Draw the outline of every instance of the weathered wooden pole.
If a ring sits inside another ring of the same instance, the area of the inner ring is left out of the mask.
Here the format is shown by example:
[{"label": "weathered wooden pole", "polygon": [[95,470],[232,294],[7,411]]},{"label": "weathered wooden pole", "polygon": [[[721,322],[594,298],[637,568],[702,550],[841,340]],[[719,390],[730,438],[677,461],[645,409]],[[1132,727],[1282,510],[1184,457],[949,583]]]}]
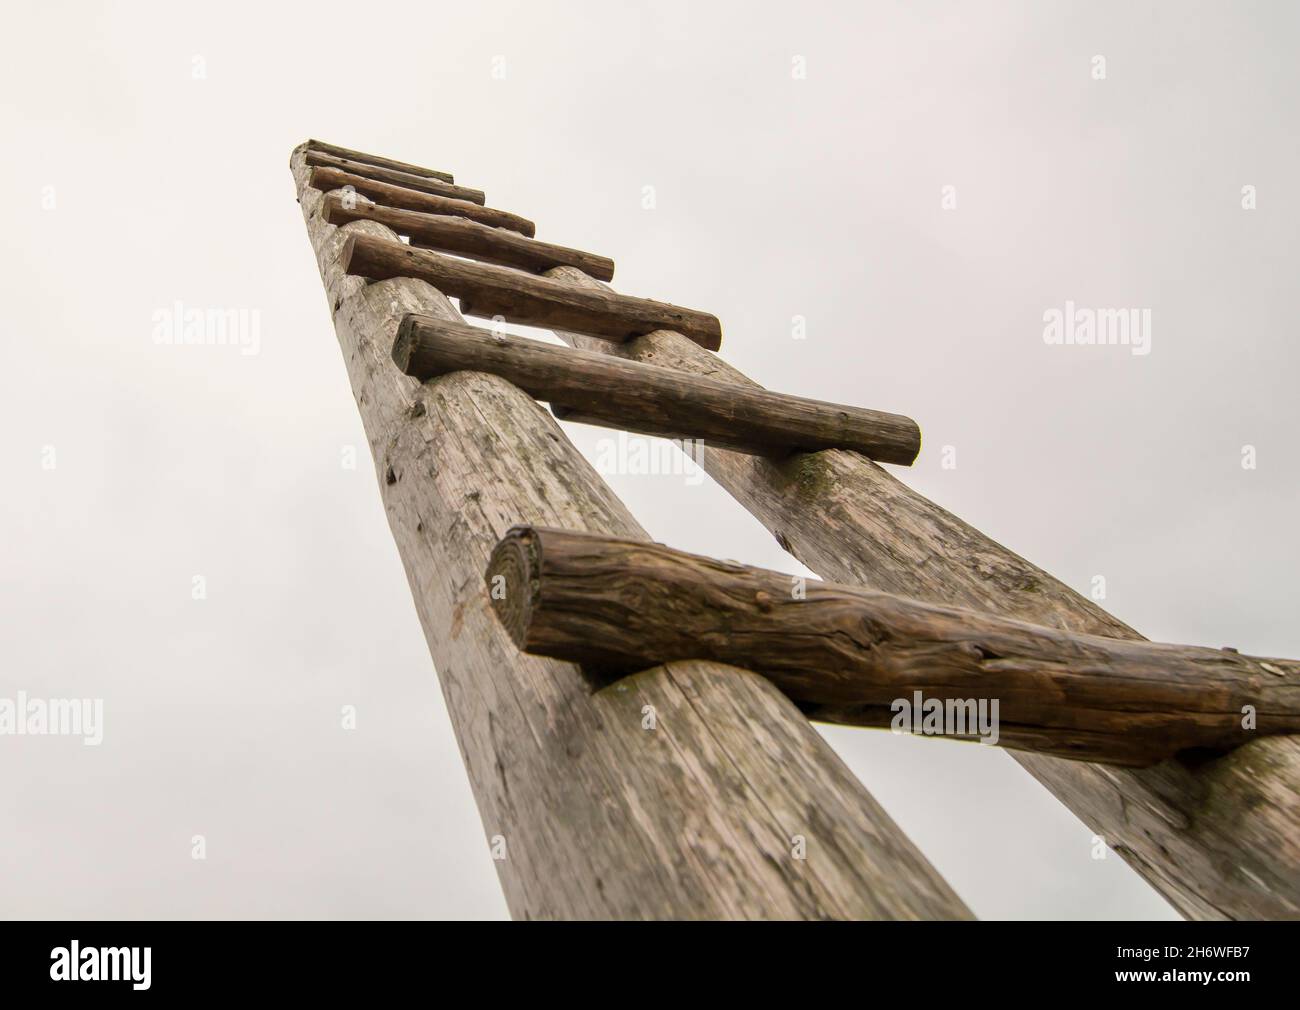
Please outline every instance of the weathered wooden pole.
[{"label": "weathered wooden pole", "polygon": [[[573,661],[615,674],[685,659],[710,659],[765,675],[812,718],[863,726],[887,726],[896,720],[895,702],[919,692],[939,705],[982,704],[994,713],[991,744],[1124,765],[1148,765],[1191,747],[1230,749],[1262,734],[1300,732],[1300,661],[1246,656],[1229,650],[1124,640],[1064,631],[966,609],[945,607],[843,585],[793,579],[788,575],[674,550],[663,545],[564,530],[516,526],[494,550],[487,574],[489,584],[500,574],[502,591],[493,596],[493,607],[518,646],[528,653]],[[959,736],[975,738],[978,728],[963,718]]]},{"label": "weathered wooden pole", "polygon": [[492,264],[473,262],[425,249],[414,248],[398,240],[359,233],[350,238],[343,255],[342,266],[348,273],[376,280],[409,276],[427,281],[448,296],[459,298],[461,314],[503,319],[530,325],[563,327],[620,341],[667,326],[710,349],[717,349],[722,338],[719,320],[711,314],[649,299],[613,293],[605,289],[578,289],[570,284]]},{"label": "weathered wooden pole", "polygon": [[398,186],[329,167],[319,167],[310,170],[310,186],[321,191],[350,189],[366,198],[394,207],[428,213],[463,217],[490,226],[510,229],[530,238],[536,233],[534,223],[515,214],[484,206],[474,202],[442,196]]},{"label": "weathered wooden pole", "polygon": [[[934,602],[966,607],[1078,632],[1137,640],[1142,636],[1059,581],[901,483],[882,468],[856,453],[833,450],[776,461],[705,446],[699,454],[702,468],[768,528],[782,546],[823,578]],[[1213,760],[1171,760],[1147,769],[1121,769],[1027,753],[1012,755],[1184,915],[1204,919],[1300,918],[1300,735],[1263,738]],[[663,330],[621,345],[556,330],[571,345],[749,385],[754,381],[678,334]],[[584,288],[601,285],[574,268],[559,266],[546,274]]]},{"label": "weathered wooden pole", "polygon": [[781,455],[797,449],[847,448],[884,461],[907,465],[915,459],[920,447],[920,432],[915,420],[899,415],[780,394],[571,348],[559,346],[440,319],[412,315],[402,322],[392,351],[394,362],[404,373],[425,380],[457,370],[477,370],[501,376],[538,399],[549,402],[557,417],[677,438],[700,439],[754,453]]},{"label": "weathered wooden pole", "polygon": [[342,271],[338,258],[348,234],[393,235],[370,221],[335,228],[319,215],[323,194],[309,186],[302,146],[290,159],[299,198],[376,468],[386,509],[438,675],[509,907],[517,918],[961,918],[970,913],[788,700],[759,676],[703,661],[656,667],[597,692],[574,664],[520,655],[493,615],[481,575],[500,536],[517,521],[561,525],[635,538],[646,534],[541,407],[518,388],[495,376],[462,371],[422,384],[398,372],[389,355],[399,322],[408,312],[458,319],[446,297],[424,281],[401,277],[368,285]]}]

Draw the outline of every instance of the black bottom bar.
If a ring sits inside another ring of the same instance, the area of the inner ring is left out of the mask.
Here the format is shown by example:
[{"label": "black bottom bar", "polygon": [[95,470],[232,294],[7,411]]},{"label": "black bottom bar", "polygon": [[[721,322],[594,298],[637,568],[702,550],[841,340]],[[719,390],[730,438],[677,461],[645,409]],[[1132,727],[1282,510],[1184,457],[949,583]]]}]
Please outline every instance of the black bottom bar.
[{"label": "black bottom bar", "polygon": [[[11,1007],[10,997],[195,996],[304,995],[376,997],[409,994],[423,1002],[492,1006],[513,994],[539,1001],[597,998],[615,1002],[646,997],[697,1002],[715,993],[732,1006],[747,991],[770,1004],[790,988],[803,997],[876,1002],[884,995],[1001,1002],[1013,987],[1029,999],[1129,993],[1147,999],[1154,990],[1182,999],[1196,989],[1226,999],[1292,989],[1299,932],[1295,923],[969,923],[753,924],[534,924],[247,922],[10,923],[1,926],[0,989]],[[66,979],[76,942],[76,980]],[[82,978],[92,974],[119,976],[118,980]]]}]

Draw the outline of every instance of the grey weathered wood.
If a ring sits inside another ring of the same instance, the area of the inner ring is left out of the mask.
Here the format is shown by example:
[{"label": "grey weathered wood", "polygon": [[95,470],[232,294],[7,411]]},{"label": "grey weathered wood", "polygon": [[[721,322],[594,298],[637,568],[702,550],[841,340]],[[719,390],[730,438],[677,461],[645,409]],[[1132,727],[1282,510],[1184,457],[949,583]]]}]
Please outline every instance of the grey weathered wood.
[{"label": "grey weathered wood", "polygon": [[313,139],[306,142],[306,150],[327,153],[345,159],[404,172],[449,183],[454,182],[453,174],[342,147]]},{"label": "grey weathered wood", "polygon": [[325,191],[349,187],[366,198],[393,207],[429,213],[463,217],[489,226],[508,229],[529,237],[535,235],[535,225],[530,221],[517,215],[467,201],[440,196],[395,185],[329,167],[311,168],[310,184],[313,188]]},{"label": "grey weathered wood", "polygon": [[485,204],[485,194],[480,190],[448,183],[435,179],[334,156],[326,153],[308,150],[305,154],[306,163],[313,167],[329,167],[361,177],[443,197],[461,200],[481,205]]},{"label": "grey weathered wood", "polygon": [[[855,454],[832,450],[774,461],[705,446],[700,454],[703,468],[771,531],[781,545],[822,577],[934,602],[972,608],[1073,631],[1134,639],[1142,636],[1059,581],[911,489],[877,465]],[[1198,918],[1300,918],[1300,736],[1259,739],[1217,759],[1199,762],[1172,760],[1147,769],[1121,769],[1025,752],[1012,756],[1186,916]],[[754,384],[745,375],[676,334],[662,330],[620,346],[557,331],[570,344],[738,383]],[[578,271],[560,266],[547,275],[583,287],[601,286]]]},{"label": "grey weathered wood", "polygon": [[[997,717],[989,742],[1012,748],[1121,765],[1146,766],[1190,748],[1230,749],[1263,735],[1300,732],[1300,661],[1252,657],[1226,650],[1125,640],[1073,633],[961,608],[940,606],[848,586],[792,578],[788,575],[674,550],[663,545],[572,531],[522,526],[512,529],[494,551],[486,574],[496,613],[521,650],[612,671],[632,671],[671,661],[706,658],[767,676],[810,717],[860,726],[890,726],[898,699],[980,703]],[[964,722],[957,734],[974,740],[978,727]]]},{"label": "grey weathered wood", "polygon": [[579,289],[570,284],[492,264],[472,262],[359,232],[344,251],[343,266],[348,273],[376,280],[405,276],[425,280],[449,296],[459,298],[461,313],[490,318],[500,316],[509,321],[540,326],[561,327],[614,340],[625,340],[667,325],[704,346],[716,348],[722,339],[718,318],[705,313],[647,299],[615,294],[603,289]]},{"label": "grey weathered wood", "polygon": [[358,195],[345,199],[343,192],[334,191],[327,194],[323,213],[331,224],[342,225],[355,220],[374,221],[410,238],[412,245],[455,253],[491,263],[538,272],[560,265],[574,266],[591,276],[604,280],[612,279],[615,262],[605,257],[524,237],[507,229],[492,227],[457,216],[424,213],[376,204]]},{"label": "grey weathered wood", "polygon": [[[423,281],[402,278],[368,285],[343,273],[338,257],[347,234],[393,235],[371,221],[332,227],[319,214],[323,194],[309,187],[300,147],[292,161],[299,198],[376,468],[387,516],[411,587],[488,838],[501,835],[506,858],[495,863],[511,913],[518,918],[950,918],[970,913],[792,705],[764,679],[707,662],[660,666],[596,693],[572,663],[521,656],[493,616],[481,576],[495,542],[516,521],[567,525],[630,537],[645,536],[638,524],[542,409],[524,393],[498,377],[463,371],[422,384],[398,372],[388,357],[398,323],[408,313],[457,318],[447,298]],[[792,858],[793,836],[804,836],[807,859]]]},{"label": "grey weathered wood", "polygon": [[882,461],[910,465],[920,449],[920,432],[915,422],[905,416],[790,396],[689,375],[673,370],[550,344],[431,317],[411,316],[402,322],[393,350],[394,361],[405,373],[423,380],[458,370],[478,370],[501,376],[536,398],[549,402],[557,417],[580,417],[585,422],[640,432],[726,445],[747,452],[778,456],[799,449],[845,448]]}]

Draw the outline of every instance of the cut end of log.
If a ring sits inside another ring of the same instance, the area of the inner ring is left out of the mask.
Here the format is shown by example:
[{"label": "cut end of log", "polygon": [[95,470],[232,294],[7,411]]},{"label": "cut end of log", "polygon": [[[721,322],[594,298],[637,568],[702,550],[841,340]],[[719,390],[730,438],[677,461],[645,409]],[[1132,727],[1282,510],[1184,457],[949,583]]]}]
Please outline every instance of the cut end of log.
[{"label": "cut end of log", "polygon": [[698,343],[707,350],[716,351],[720,349],[722,339],[721,322],[716,316],[709,316],[704,326],[698,331],[699,335],[697,339]]},{"label": "cut end of log", "polygon": [[485,577],[486,586],[494,613],[518,649],[526,651],[533,610],[540,583],[540,544],[532,528],[527,526],[514,526],[508,531],[492,552]]},{"label": "cut end of log", "polygon": [[415,343],[414,328],[415,316],[411,314],[406,314],[399,325],[391,353],[392,359],[397,366],[404,374],[411,375],[411,360],[413,355]]},{"label": "cut end of log", "polygon": [[899,456],[892,460],[882,458],[878,461],[887,462],[894,462],[900,465],[912,466],[920,454],[922,443],[922,433],[918,423],[910,418],[903,417],[909,430],[909,435],[906,448],[900,451]]},{"label": "cut end of log", "polygon": [[356,234],[348,234],[339,252],[338,261],[340,268],[344,274],[351,274],[350,266],[355,254],[356,242]]}]

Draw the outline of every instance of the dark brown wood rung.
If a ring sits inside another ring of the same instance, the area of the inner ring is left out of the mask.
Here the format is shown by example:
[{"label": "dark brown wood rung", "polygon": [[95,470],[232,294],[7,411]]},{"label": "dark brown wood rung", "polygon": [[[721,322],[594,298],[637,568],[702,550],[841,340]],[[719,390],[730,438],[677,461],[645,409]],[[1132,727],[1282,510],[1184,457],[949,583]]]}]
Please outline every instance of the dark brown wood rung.
[{"label": "dark brown wood rung", "polygon": [[496,264],[540,272],[562,265],[573,266],[594,278],[607,281],[613,278],[614,262],[606,257],[526,238],[506,229],[490,227],[468,219],[449,215],[438,215],[390,207],[361,199],[345,200],[344,194],[334,191],[326,195],[323,213],[328,223],[340,225],[357,220],[374,221],[410,238],[412,245],[451,252]]},{"label": "dark brown wood rung", "polygon": [[307,165],[314,167],[330,167],[372,180],[452,199],[462,200],[480,205],[485,205],[485,194],[480,190],[455,185],[438,180],[350,160],[325,153],[308,150],[304,155]]},{"label": "dark brown wood rung", "polygon": [[448,183],[454,183],[453,174],[351,149],[310,138],[304,146],[308,150],[313,150],[333,155],[337,157],[403,172]]},{"label": "dark brown wood rung", "polygon": [[483,371],[503,377],[537,399],[549,402],[557,416],[666,437],[696,440],[754,454],[777,456],[800,450],[848,449],[885,462],[911,464],[920,449],[920,432],[916,423],[905,416],[791,396],[600,354],[488,331],[483,328],[412,313],[401,322],[391,355],[405,373],[424,380],[455,371]]},{"label": "dark brown wood rung", "polygon": [[[1189,748],[1229,749],[1267,734],[1300,732],[1300,661],[1251,657],[1213,648],[1117,640],[1033,625],[980,612],[939,606],[854,587],[793,579],[788,575],[680,552],[662,545],[560,530],[516,526],[495,549],[486,576],[504,575],[490,599],[505,628],[523,651],[622,672],[691,658],[731,664],[766,676],[815,719],[884,727],[905,711],[896,700],[929,699],[984,702],[988,725],[1002,746],[1121,765],[1148,765]],[[1256,715],[1257,725],[1243,728],[1245,706]],[[991,736],[975,728],[964,737]],[[953,735],[953,725],[939,725],[945,735]],[[911,728],[923,731],[920,712]]]},{"label": "dark brown wood rung", "polygon": [[389,206],[428,213],[459,216],[490,226],[504,228],[532,237],[535,233],[535,225],[530,221],[511,213],[460,200],[409,189],[329,167],[311,168],[309,183],[311,187],[325,192],[350,187],[364,197]]},{"label": "dark brown wood rung", "polygon": [[585,333],[620,342],[656,330],[673,330],[707,348],[716,350],[721,340],[721,326],[715,316],[665,303],[615,293],[604,288],[579,288],[565,282],[490,264],[471,262],[370,235],[353,234],[340,260],[348,273],[377,280],[398,277],[412,277],[427,281],[446,295],[460,299],[462,313],[489,318],[499,316],[513,322]]}]

